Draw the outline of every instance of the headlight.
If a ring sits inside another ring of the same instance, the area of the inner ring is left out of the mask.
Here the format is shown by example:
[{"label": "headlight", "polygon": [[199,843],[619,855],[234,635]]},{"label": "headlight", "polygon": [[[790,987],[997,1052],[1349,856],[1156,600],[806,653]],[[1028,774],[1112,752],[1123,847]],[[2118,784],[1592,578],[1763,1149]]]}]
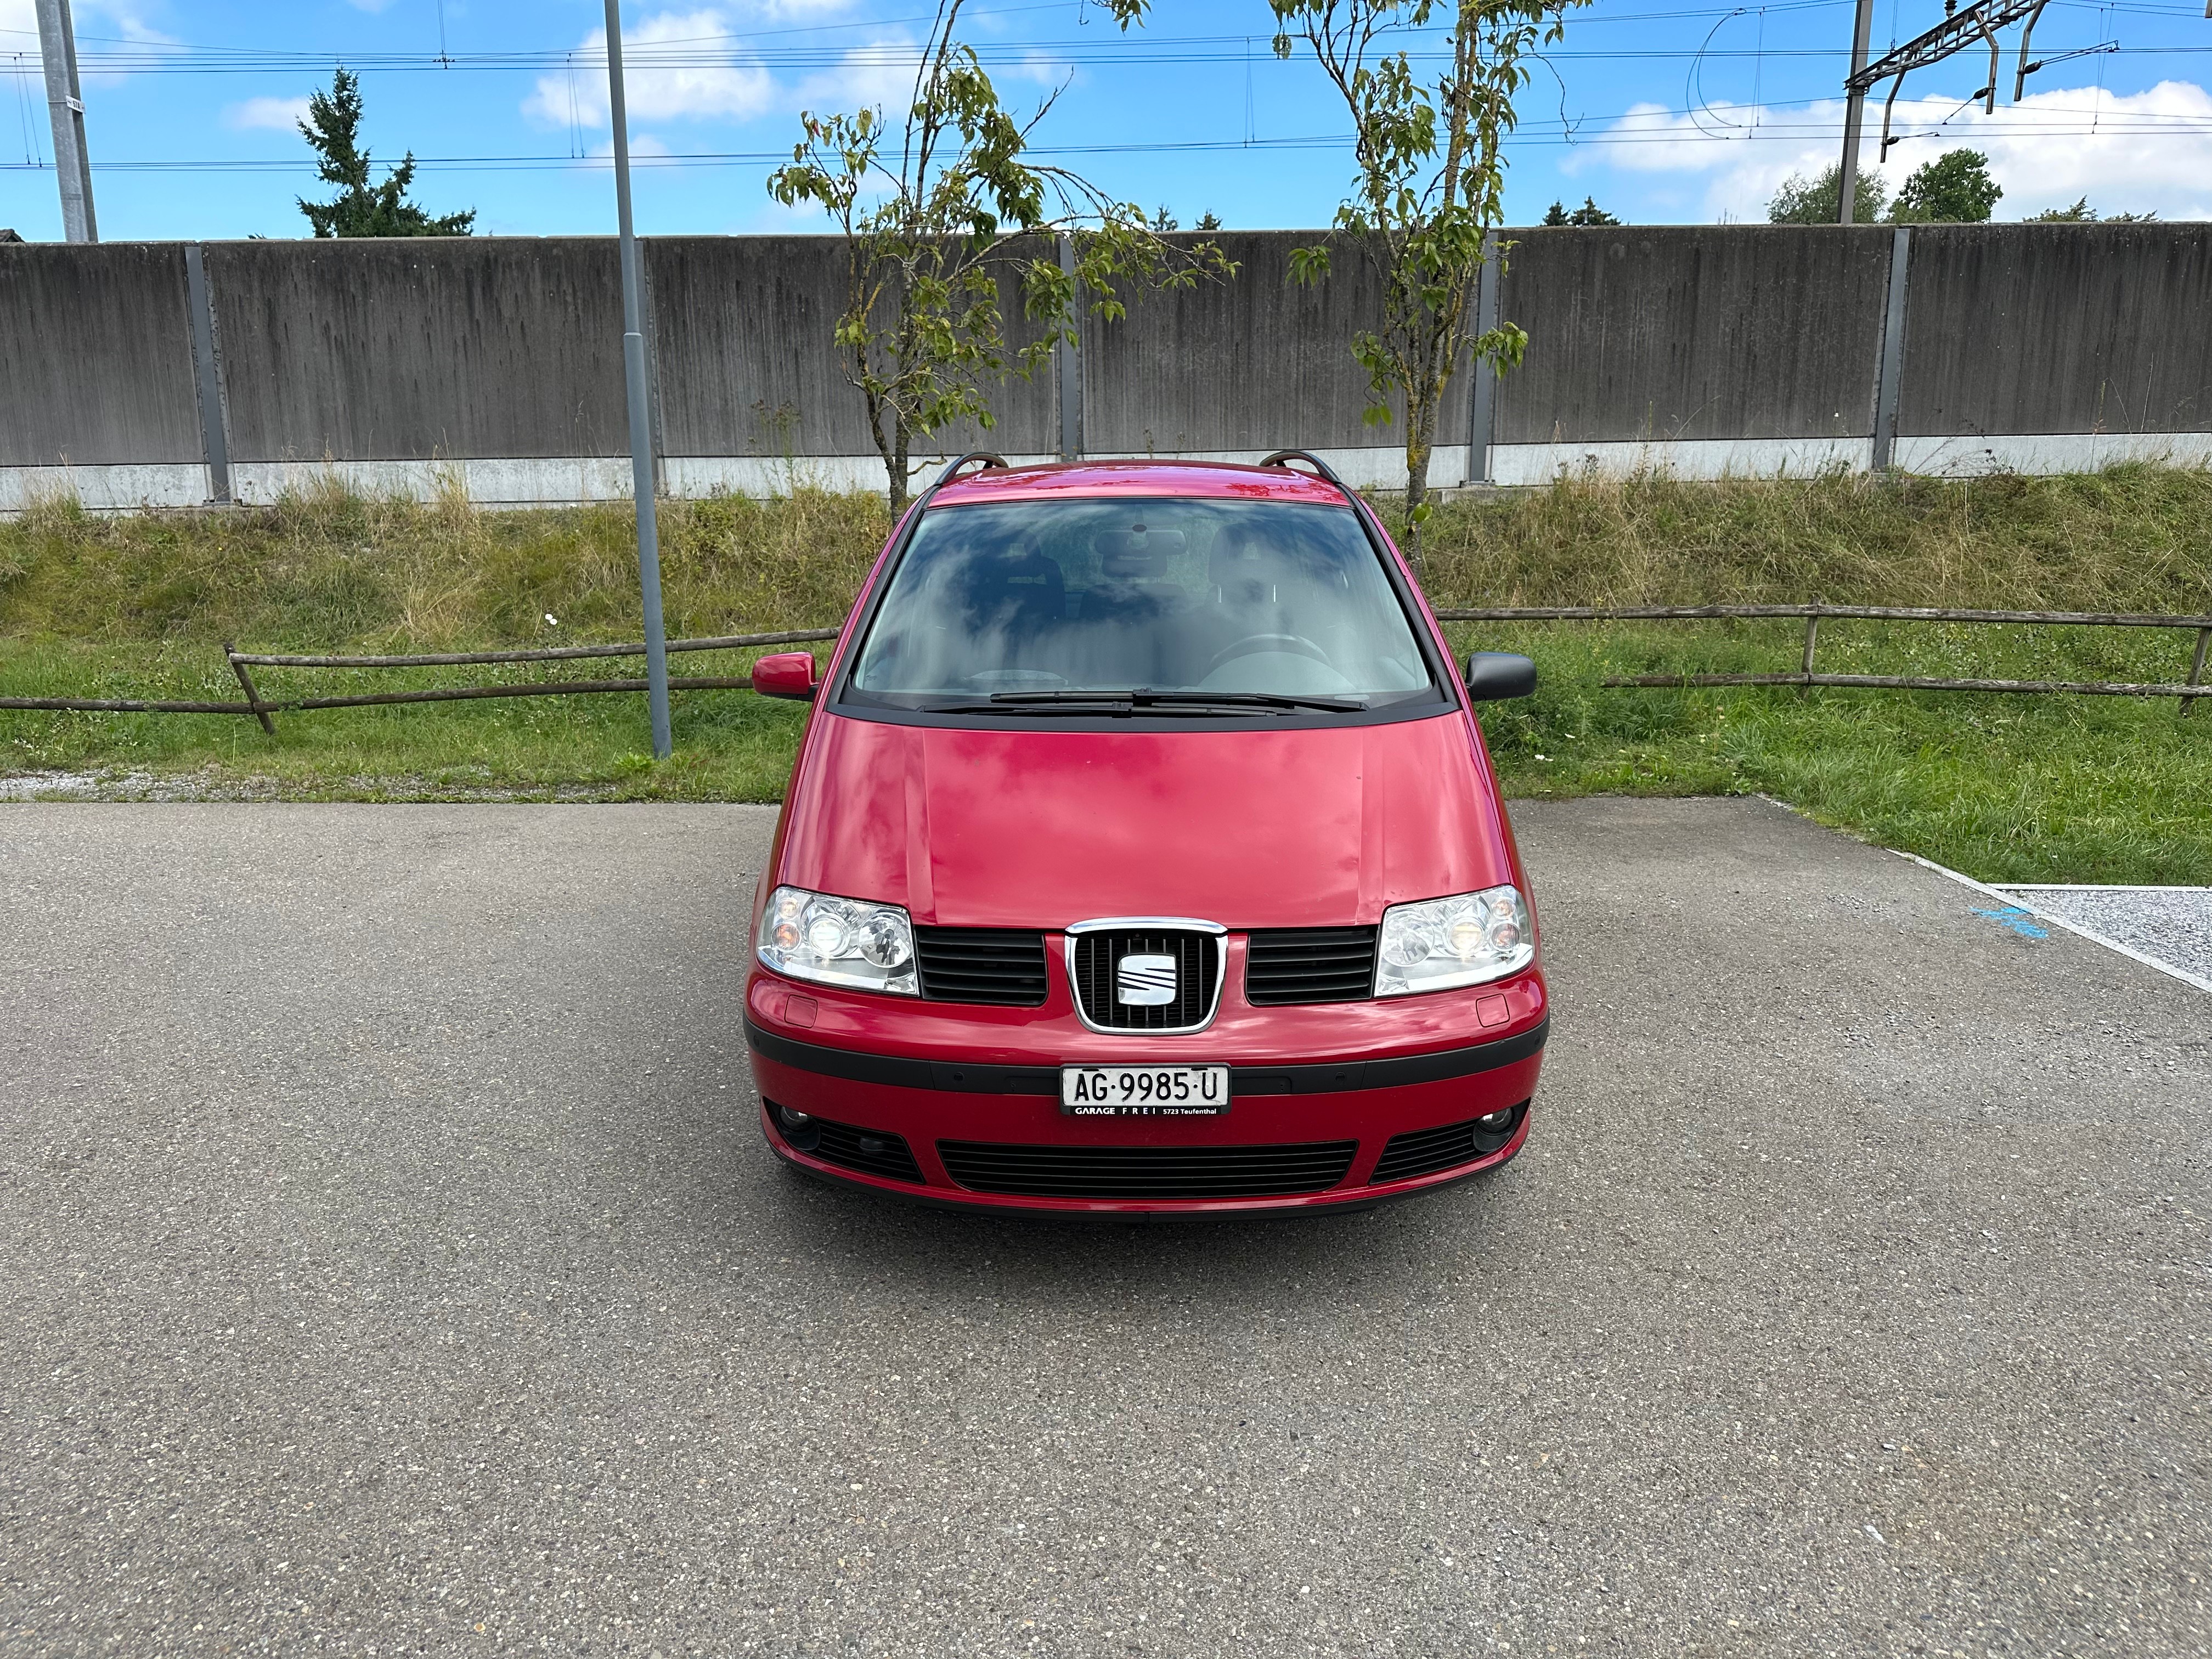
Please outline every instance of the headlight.
[{"label": "headlight", "polygon": [[1509,884],[1472,894],[1392,907],[1385,910],[1381,931],[1376,995],[1387,996],[1471,985],[1498,979],[1523,969],[1534,959],[1534,941],[1525,902],[1516,889]]},{"label": "headlight", "polygon": [[911,922],[904,908],[780,886],[772,892],[761,918],[756,945],[760,962],[775,970],[799,979],[909,995],[919,994]]}]

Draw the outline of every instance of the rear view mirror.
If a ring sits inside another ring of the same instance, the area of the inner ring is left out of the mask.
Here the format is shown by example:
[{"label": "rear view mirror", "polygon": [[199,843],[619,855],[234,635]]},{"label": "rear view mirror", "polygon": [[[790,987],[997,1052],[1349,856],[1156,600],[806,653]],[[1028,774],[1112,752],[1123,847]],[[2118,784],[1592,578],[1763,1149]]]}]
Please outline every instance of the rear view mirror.
[{"label": "rear view mirror", "polygon": [[1532,659],[1522,654],[1479,651],[1468,656],[1465,665],[1465,683],[1471,700],[1487,701],[1526,697],[1534,694],[1537,688],[1537,668]]},{"label": "rear view mirror", "polygon": [[815,697],[818,686],[814,655],[810,652],[789,652],[766,655],[756,660],[751,670],[751,690],[763,696],[810,702]]}]

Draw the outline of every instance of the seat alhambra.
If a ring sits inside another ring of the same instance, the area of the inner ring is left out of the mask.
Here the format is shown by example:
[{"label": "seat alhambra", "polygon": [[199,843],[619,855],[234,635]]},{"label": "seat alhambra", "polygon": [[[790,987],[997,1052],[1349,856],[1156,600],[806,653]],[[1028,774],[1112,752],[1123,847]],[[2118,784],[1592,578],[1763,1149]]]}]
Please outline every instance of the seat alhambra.
[{"label": "seat alhambra", "polygon": [[1534,688],[1527,658],[1478,653],[1462,669],[1378,518],[1317,459],[1285,452],[1259,465],[1139,461],[1009,467],[994,457],[963,457],[905,514],[819,675],[811,653],[763,658],[755,689],[813,703],[756,903],[744,1020],[769,1146],[817,1176],[952,1205],[1108,1212],[1358,1206],[1451,1182],[1503,1164],[1522,1146],[1549,1021],[1529,890],[1473,706]]}]

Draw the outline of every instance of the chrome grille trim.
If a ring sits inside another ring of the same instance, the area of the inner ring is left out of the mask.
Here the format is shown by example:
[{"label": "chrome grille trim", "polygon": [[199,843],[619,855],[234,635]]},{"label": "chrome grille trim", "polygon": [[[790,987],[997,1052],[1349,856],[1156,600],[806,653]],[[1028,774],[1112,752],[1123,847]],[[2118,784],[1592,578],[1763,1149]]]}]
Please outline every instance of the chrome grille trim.
[{"label": "chrome grille trim", "polygon": [[[1104,1034],[1139,1036],[1183,1035],[1204,1030],[1217,1016],[1225,975],[1228,929],[1221,924],[1198,919],[1167,917],[1094,918],[1064,927],[1064,958],[1075,1009],[1086,1028]],[[1132,950],[1164,950],[1178,957],[1179,1005],[1182,963],[1194,953],[1202,975],[1197,988],[1204,998],[1202,1011],[1195,1022],[1162,1024],[1145,1023],[1149,1009],[1124,1006],[1114,999],[1115,970],[1120,955]],[[1084,957],[1088,955],[1103,956],[1095,970],[1098,988],[1108,1000],[1095,1012],[1085,999]]]}]

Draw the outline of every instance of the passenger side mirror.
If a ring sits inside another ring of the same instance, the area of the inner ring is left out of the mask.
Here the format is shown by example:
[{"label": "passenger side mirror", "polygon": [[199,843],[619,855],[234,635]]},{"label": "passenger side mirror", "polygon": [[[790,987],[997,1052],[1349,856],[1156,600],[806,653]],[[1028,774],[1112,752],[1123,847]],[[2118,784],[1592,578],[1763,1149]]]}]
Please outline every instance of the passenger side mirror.
[{"label": "passenger side mirror", "polygon": [[1537,668],[1532,659],[1523,654],[1478,651],[1468,657],[1465,665],[1465,683],[1471,700],[1487,701],[1524,697],[1533,695],[1537,688]]},{"label": "passenger side mirror", "polygon": [[816,665],[812,652],[788,652],[766,655],[756,660],[751,670],[751,689],[763,696],[811,702],[818,690]]}]

